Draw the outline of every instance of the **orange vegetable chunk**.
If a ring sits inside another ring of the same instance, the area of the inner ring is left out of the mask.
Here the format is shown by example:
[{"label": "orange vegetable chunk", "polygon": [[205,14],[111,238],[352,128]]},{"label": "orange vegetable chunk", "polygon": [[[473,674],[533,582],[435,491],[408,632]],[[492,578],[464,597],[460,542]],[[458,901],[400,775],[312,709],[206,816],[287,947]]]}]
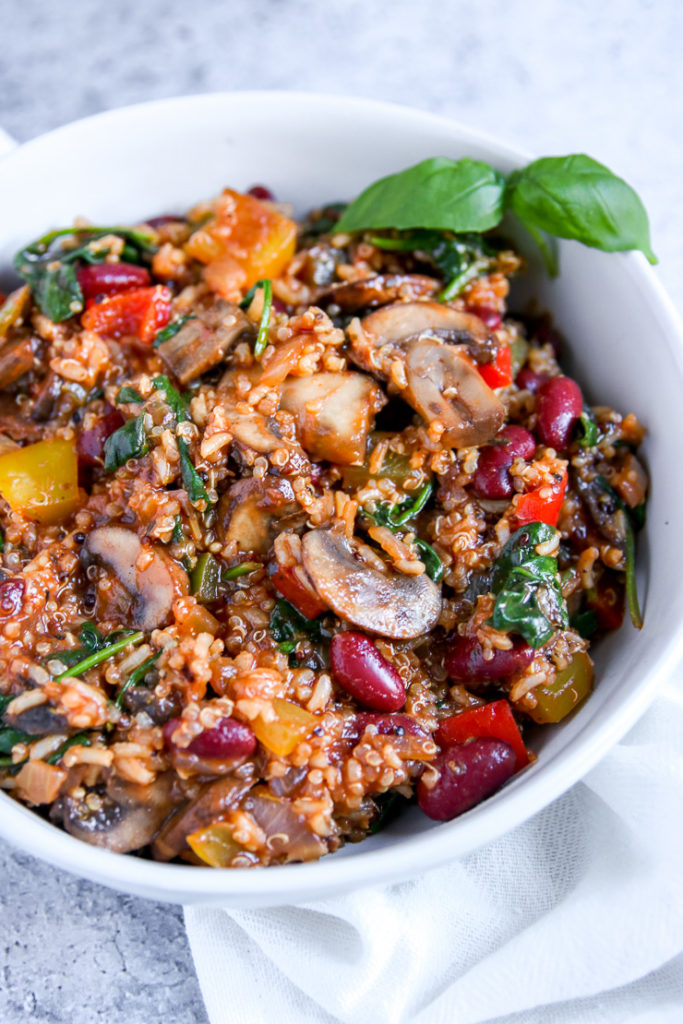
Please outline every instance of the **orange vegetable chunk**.
[{"label": "orange vegetable chunk", "polygon": [[269,750],[278,756],[288,756],[304,738],[310,734],[318,721],[317,717],[294,703],[274,697],[272,704],[276,716],[274,720],[266,721],[260,716],[250,723],[253,731],[259,741]]},{"label": "orange vegetable chunk", "polygon": [[11,451],[0,457],[0,493],[14,511],[18,512],[30,519],[47,524],[60,523],[77,507],[79,500],[77,455],[74,441],[54,438]]},{"label": "orange vegetable chunk", "polygon": [[196,855],[203,861],[211,867],[224,868],[229,866],[232,860],[243,848],[234,841],[232,834],[232,828],[225,822],[216,822],[187,836],[187,843]]}]

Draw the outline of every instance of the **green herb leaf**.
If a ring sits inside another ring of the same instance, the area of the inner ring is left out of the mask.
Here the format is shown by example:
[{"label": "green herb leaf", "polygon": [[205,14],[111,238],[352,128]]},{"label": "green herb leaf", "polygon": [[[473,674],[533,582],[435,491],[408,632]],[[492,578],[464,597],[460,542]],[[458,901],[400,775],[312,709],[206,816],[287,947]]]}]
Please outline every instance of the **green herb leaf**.
[{"label": "green herb leaf", "polygon": [[597,444],[599,437],[599,433],[594,414],[590,409],[584,407],[576,427],[576,436],[579,446],[585,448],[591,447]]},{"label": "green herb leaf", "polygon": [[491,622],[495,629],[519,633],[534,650],[543,645],[554,634],[556,622],[566,627],[568,623],[566,606],[562,594],[556,558],[536,554],[536,547],[554,538],[556,532],[554,528],[541,522],[534,522],[520,528],[509,538],[494,566],[491,582],[492,592],[497,595]]},{"label": "green herb leaf", "polygon": [[135,403],[142,403],[143,399],[137,390],[127,385],[121,388],[116,397],[116,404]]},{"label": "green herb leaf", "polygon": [[187,443],[183,438],[178,437],[177,442],[180,458],[182,482],[191,503],[196,503],[200,501],[205,501],[209,505],[210,503],[207,491],[201,478],[195,468],[191,460]]},{"label": "green herb leaf", "polygon": [[124,683],[116,698],[115,703],[117,707],[121,708],[125,693],[130,689],[136,687],[142,683],[150,670],[159,658],[162,652],[158,651],[135,669]]},{"label": "green herb leaf", "polygon": [[[315,642],[320,642],[329,635],[322,627],[322,616],[314,619],[308,619],[285,599],[281,598],[277,602],[271,614],[269,626],[274,638],[279,645],[279,649],[289,653],[294,650],[299,638],[304,636]],[[287,650],[281,645],[287,644]]]},{"label": "green herb leaf", "polygon": [[[54,681],[60,681],[65,678],[78,676],[83,674],[120,651],[124,650],[129,645],[136,645],[144,639],[144,633],[127,630],[121,630],[111,634],[104,639],[104,643],[102,647],[65,671],[54,677]],[[120,639],[109,643],[114,636],[119,636],[123,633],[127,634]]]},{"label": "green herb leaf", "polygon": [[152,386],[157,390],[164,393],[165,400],[172,410],[178,424],[189,419],[188,410],[188,400],[178,392],[176,388],[172,385],[167,375],[163,374],[156,377],[152,380]]},{"label": "green herb leaf", "polygon": [[174,526],[171,541],[173,543],[178,543],[182,542],[183,538],[182,520],[180,515],[176,515],[174,521]]},{"label": "green herb leaf", "polygon": [[439,296],[440,301],[448,301],[460,294],[466,285],[477,277],[491,270],[497,251],[483,239],[481,235],[470,233],[455,237],[442,231],[416,231],[404,232],[394,237],[374,237],[370,240],[378,248],[391,251],[408,251],[424,253],[449,283]]},{"label": "green herb leaf", "polygon": [[608,252],[637,249],[643,252],[651,263],[658,262],[651,248],[648,217],[641,201],[633,189],[603,165],[584,154],[574,154],[562,157],[544,157],[509,175],[506,204],[529,230],[578,241],[588,246]]},{"label": "green herb leaf", "polygon": [[188,314],[179,317],[174,320],[165,327],[158,331],[153,342],[153,348],[156,349],[166,341],[176,335],[184,324],[197,317],[193,314]]},{"label": "green herb leaf", "polygon": [[0,553],[4,552],[5,546],[5,535],[4,531],[0,528]]},{"label": "green herb leaf", "polygon": [[399,230],[422,228],[453,231],[457,233],[485,231],[496,226],[503,217],[504,177],[487,164],[467,158],[456,161],[441,157],[427,159],[410,168],[377,181],[348,206],[336,226],[337,232],[352,232],[370,229],[393,228]]},{"label": "green herb leaf", "polygon": [[257,359],[262,355],[266,348],[268,343],[268,331],[271,319],[272,305],[272,283],[269,279],[262,282],[264,294],[263,307],[260,321],[254,348],[254,355]]},{"label": "green herb leaf", "polygon": [[138,458],[146,454],[149,449],[144,423],[144,412],[138,416],[129,420],[109,437],[104,441],[104,470],[111,472],[124,465],[128,460]]},{"label": "green herb leaf", "polygon": [[[399,505],[392,507],[382,503],[377,506],[373,513],[362,509],[362,514],[373,521],[377,525],[386,527],[393,532],[399,531],[426,506],[433,492],[433,483],[429,480],[420,490],[415,498],[403,502]],[[420,554],[420,559],[425,565],[425,569],[430,578],[437,583],[442,580],[444,573],[444,566],[436,551],[424,540],[416,537],[415,544]]]},{"label": "green herb leaf", "polygon": [[625,588],[630,617],[635,628],[641,629],[644,622],[639,603],[635,570],[635,547],[634,522],[637,527],[644,522],[645,514],[644,503],[632,510],[608,483],[603,476],[597,475],[594,482],[610,497],[616,507],[623,512],[623,533],[624,537],[623,546],[626,561],[625,576]]},{"label": "green herb leaf", "polygon": [[327,204],[321,211],[321,216],[316,220],[306,222],[302,229],[302,235],[306,237],[318,237],[323,235],[336,233],[339,219],[346,208],[347,204],[343,202],[334,202]]},{"label": "green herb leaf", "polygon": [[428,543],[417,537],[415,543],[420,555],[420,560],[424,563],[426,572],[433,582],[438,583],[443,579],[444,571],[444,565],[437,553]]},{"label": "green herb leaf", "polygon": [[91,738],[85,733],[79,733],[69,738],[54,752],[45,759],[48,764],[57,764],[61,759],[63,755],[67,750],[76,745],[83,746],[90,746],[92,742]]},{"label": "green herb leaf", "polygon": [[12,747],[18,743],[30,743],[36,738],[22,731],[9,726],[0,727],[0,755],[11,755]]},{"label": "green herb leaf", "polygon": [[222,575],[222,580],[226,582],[243,576],[262,568],[262,563],[258,562],[250,562],[248,561],[225,570]]}]

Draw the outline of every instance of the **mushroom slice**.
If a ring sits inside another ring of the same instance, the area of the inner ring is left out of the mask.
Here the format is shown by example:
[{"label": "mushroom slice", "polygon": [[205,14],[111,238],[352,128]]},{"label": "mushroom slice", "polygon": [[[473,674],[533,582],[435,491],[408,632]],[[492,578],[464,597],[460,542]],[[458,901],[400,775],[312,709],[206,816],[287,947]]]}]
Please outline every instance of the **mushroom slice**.
[{"label": "mushroom slice", "polygon": [[[152,855],[156,860],[165,861],[171,860],[187,848],[186,837],[199,829],[219,820],[230,810],[235,807],[253,784],[253,778],[246,771],[244,778],[233,776],[225,777],[204,786],[197,797],[183,806],[167,823],[152,845]],[[250,766],[244,765],[240,772]]]},{"label": "mushroom slice", "polygon": [[92,809],[87,802],[87,798],[77,799],[70,795],[56,803],[50,816],[72,835],[92,845],[102,847],[117,853],[127,853],[142,848],[150,843],[172,807],[171,793],[172,781],[171,772],[160,776],[148,786],[142,786],[116,782],[115,786],[109,787]]},{"label": "mushroom slice", "polygon": [[222,496],[218,505],[217,520],[218,531],[223,545],[235,542],[240,551],[264,554],[268,552],[277,534],[285,530],[292,530],[302,525],[306,517],[296,500],[291,484],[285,479],[267,475],[262,480],[254,477],[237,481]]},{"label": "mushroom slice", "polygon": [[417,302],[400,302],[384,307],[353,323],[348,329],[354,361],[364,369],[389,375],[389,366],[410,339],[418,335],[429,334],[450,343],[469,345],[475,351],[488,351],[492,345],[488,328],[478,317],[432,301]]},{"label": "mushroom slice", "polygon": [[326,303],[333,303],[346,313],[369,307],[381,306],[399,301],[412,302],[424,296],[432,296],[439,286],[439,282],[434,278],[423,275],[380,274],[373,277],[334,285],[318,297]]},{"label": "mushroom slice", "polygon": [[237,340],[246,333],[253,333],[253,327],[238,305],[219,299],[218,301],[189,320],[170,338],[158,347],[158,353],[180,382],[185,385],[221,362]]},{"label": "mushroom slice", "polygon": [[340,373],[324,372],[305,377],[287,378],[282,387],[280,407],[296,415],[298,436],[304,449],[316,460],[325,460],[341,465],[362,464],[366,453],[367,439],[377,413],[387,402],[381,389],[370,377],[357,373]]},{"label": "mushroom slice", "polygon": [[302,539],[303,564],[317,592],[339,617],[369,632],[394,639],[409,639],[427,634],[435,625],[441,613],[441,589],[425,574],[410,576],[388,570],[383,572],[363,561],[359,549],[350,542],[341,531],[326,529],[316,529],[305,534]]},{"label": "mushroom slice", "polygon": [[[81,555],[86,562],[98,562],[111,570],[132,599],[130,611],[133,627],[147,632],[167,624],[175,597],[189,591],[189,581],[186,573],[163,553],[143,545],[135,532],[118,526],[102,526],[89,533]],[[151,553],[151,559],[140,570],[136,565],[143,551]]]},{"label": "mushroom slice", "polygon": [[427,335],[416,338],[407,345],[405,364],[407,387],[399,393],[428,423],[439,420],[445,428],[439,440],[444,447],[465,447],[482,445],[495,436],[505,420],[505,409],[501,402],[484,381],[473,364],[465,346],[449,345]]}]

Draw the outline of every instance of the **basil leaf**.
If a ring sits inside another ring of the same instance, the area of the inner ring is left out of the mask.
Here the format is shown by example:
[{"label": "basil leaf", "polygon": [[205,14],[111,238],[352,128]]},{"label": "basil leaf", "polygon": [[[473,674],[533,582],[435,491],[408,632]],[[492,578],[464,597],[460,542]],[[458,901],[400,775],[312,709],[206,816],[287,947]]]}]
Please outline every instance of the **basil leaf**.
[{"label": "basil leaf", "polygon": [[401,172],[386,177],[369,186],[343,213],[335,228],[336,232],[353,232],[368,229],[393,228],[399,230],[426,228],[464,232],[482,232],[496,226],[502,220],[505,185],[503,176],[485,163],[466,158],[456,161],[442,157],[427,159]]},{"label": "basil leaf", "polygon": [[143,399],[137,390],[127,385],[120,389],[116,397],[116,404],[135,403],[142,403]]},{"label": "basil leaf", "polygon": [[153,342],[153,348],[156,349],[162,344],[177,334],[185,323],[196,318],[195,314],[189,314],[178,317],[165,327],[158,331]]},{"label": "basil leaf", "polygon": [[155,389],[164,393],[166,403],[170,406],[178,423],[188,420],[188,402],[186,398],[180,394],[177,390],[171,383],[167,375],[159,375],[152,380],[152,385]]},{"label": "basil leaf", "polygon": [[637,249],[643,252],[651,264],[658,261],[651,248],[648,217],[640,198],[628,184],[603,165],[584,154],[573,154],[562,157],[544,157],[510,174],[506,195],[506,204],[532,233],[541,231],[557,237],[574,239],[588,246],[609,252]]},{"label": "basil leaf", "polygon": [[130,459],[138,458],[145,454],[149,449],[144,423],[144,412],[137,417],[129,420],[109,437],[104,441],[104,467],[106,471],[113,471],[122,466]]},{"label": "basil leaf", "polygon": [[191,503],[195,503],[203,500],[209,505],[210,503],[207,491],[201,478],[197,472],[191,460],[188,447],[186,441],[182,438],[178,437],[177,442],[180,458],[182,482]]}]

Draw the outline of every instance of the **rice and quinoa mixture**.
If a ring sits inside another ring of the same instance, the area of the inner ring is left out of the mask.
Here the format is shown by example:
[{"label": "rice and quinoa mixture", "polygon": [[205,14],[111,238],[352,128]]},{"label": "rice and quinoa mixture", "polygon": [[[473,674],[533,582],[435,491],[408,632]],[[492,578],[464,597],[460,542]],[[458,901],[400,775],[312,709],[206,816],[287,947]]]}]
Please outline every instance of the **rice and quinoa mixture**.
[{"label": "rice and quinoa mixture", "polygon": [[645,432],[634,416],[584,403],[578,384],[561,373],[558,336],[545,318],[507,318],[508,279],[522,268],[518,255],[489,238],[476,240],[476,257],[451,288],[432,252],[401,245],[399,235],[335,234],[338,206],[317,211],[301,224],[261,186],[244,195],[231,190],[181,216],[158,217],[131,230],[80,224],[26,247],[15,263],[26,282],[0,304],[0,523],[3,534],[0,612],[0,786],[81,840],[110,849],[200,865],[242,867],[311,860],[368,836],[411,799],[435,820],[448,820],[487,797],[533,757],[524,744],[535,725],[559,722],[590,693],[593,676],[588,642],[622,623],[626,590],[633,619],[640,621],[633,572],[633,529],[642,518],[648,480],[635,452]]}]

